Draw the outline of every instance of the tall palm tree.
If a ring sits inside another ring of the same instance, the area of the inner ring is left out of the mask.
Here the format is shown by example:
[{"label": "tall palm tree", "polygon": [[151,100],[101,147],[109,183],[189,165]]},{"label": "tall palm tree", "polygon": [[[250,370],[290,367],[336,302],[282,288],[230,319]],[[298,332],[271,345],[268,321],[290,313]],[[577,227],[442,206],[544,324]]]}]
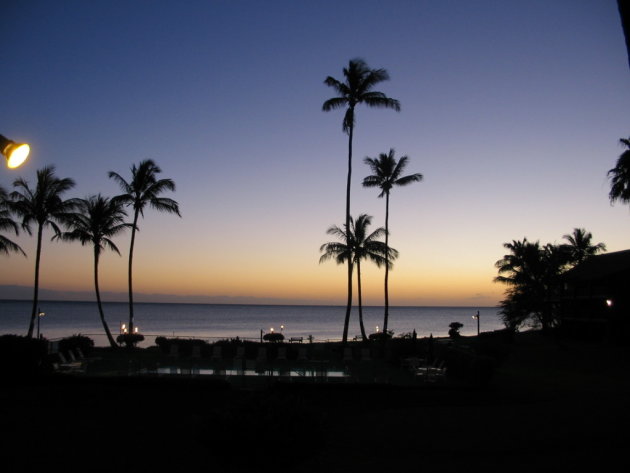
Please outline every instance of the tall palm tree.
[{"label": "tall palm tree", "polygon": [[611,202],[619,201],[625,204],[630,204],[630,138],[626,139],[623,138],[619,140],[621,145],[626,148],[622,154],[620,155],[614,168],[609,170],[607,174],[611,181],[611,189],[609,193],[609,197]]},{"label": "tall palm tree", "polygon": [[[4,188],[0,187],[0,230],[8,230],[13,232],[18,236],[19,229],[18,225],[11,217],[10,209],[11,205],[8,199],[8,196]],[[25,256],[27,256],[20,246],[3,235],[0,234],[0,252],[8,255],[12,252],[20,253]]]},{"label": "tall palm tree", "polygon": [[111,347],[115,348],[117,345],[110,331],[106,321],[102,305],[99,286],[99,263],[102,252],[108,248],[120,255],[120,251],[111,239],[130,225],[124,222],[125,212],[120,203],[98,194],[79,201],[77,211],[70,221],[69,226],[71,230],[62,234],[61,239],[68,241],[78,241],[83,245],[93,245],[94,263],[94,281],[97,304],[101,321]]},{"label": "tall palm tree", "polygon": [[575,228],[571,234],[566,234],[562,237],[570,243],[563,246],[568,251],[572,264],[576,265],[584,261],[587,257],[595,255],[598,253],[606,250],[606,245],[603,243],[592,244],[592,233],[588,232],[584,229],[580,228]]},{"label": "tall palm tree", "polygon": [[[384,242],[378,240],[385,232],[383,226],[368,234],[368,227],[371,223],[371,217],[362,213],[356,220],[350,219],[350,231],[346,232],[337,226],[333,226],[326,230],[328,234],[338,237],[342,242],[330,242],[321,246],[320,250],[323,254],[320,258],[320,263],[333,258],[339,265],[349,261],[357,266],[357,284],[360,328],[363,339],[367,341],[367,335],[364,327],[362,309],[361,268],[361,260],[367,259],[378,265],[392,265],[391,261],[397,258],[398,252],[394,249],[387,247]],[[347,340],[349,319],[347,319],[344,328],[344,340]]]},{"label": "tall palm tree", "polygon": [[[344,82],[329,76],[325,79],[324,83],[336,91],[337,96],[326,100],[322,106],[323,111],[328,111],[345,108],[346,110],[342,124],[343,131],[348,134],[348,162],[345,211],[345,228],[350,228],[350,207],[352,164],[352,151],[355,122],[355,109],[357,105],[364,104],[369,107],[382,108],[388,108],[400,111],[399,101],[388,97],[384,93],[373,90],[376,85],[389,79],[389,73],[384,69],[370,69],[362,59],[354,59],[349,61],[348,67],[343,69]],[[352,302],[352,261],[348,259],[348,291],[345,321],[344,326],[348,326]],[[347,334],[344,330],[343,344],[347,343]]]},{"label": "tall palm tree", "polygon": [[158,179],[157,175],[162,171],[151,159],[140,162],[138,166],[134,164],[131,169],[132,179],[128,182],[116,172],[110,171],[107,175],[118,183],[124,194],[114,197],[115,201],[133,208],[133,218],[128,266],[129,312],[129,333],[134,333],[133,288],[132,272],[133,258],[136,231],[138,228],[137,224],[140,216],[144,217],[144,210],[147,206],[161,212],[174,213],[181,217],[178,203],[170,198],[159,197],[164,191],[175,191],[175,182],[170,179]]},{"label": "tall palm tree", "polygon": [[[364,162],[371,168],[373,174],[364,178],[363,183],[363,187],[377,187],[381,189],[380,198],[385,197],[386,208],[385,215],[385,245],[389,247],[389,202],[391,189],[395,186],[405,186],[423,179],[422,174],[417,173],[404,176],[402,174],[408,162],[408,156],[403,156],[396,162],[394,149],[390,149],[389,153],[381,153],[378,158],[365,157]],[[389,302],[388,283],[389,265],[385,264],[384,293],[385,304],[384,313],[383,333],[387,333],[389,312]]]},{"label": "tall palm tree", "polygon": [[60,224],[66,224],[77,204],[77,199],[62,200],[62,195],[71,189],[75,184],[71,178],[58,178],[55,174],[53,165],[37,170],[37,183],[34,189],[30,188],[28,182],[21,178],[15,180],[13,184],[15,189],[10,196],[13,202],[12,206],[14,211],[22,219],[21,227],[31,235],[31,224],[37,224],[37,235],[34,288],[33,302],[30,321],[27,336],[32,337],[37,313],[40,263],[43,231],[45,227],[50,227],[57,236],[61,234]]}]

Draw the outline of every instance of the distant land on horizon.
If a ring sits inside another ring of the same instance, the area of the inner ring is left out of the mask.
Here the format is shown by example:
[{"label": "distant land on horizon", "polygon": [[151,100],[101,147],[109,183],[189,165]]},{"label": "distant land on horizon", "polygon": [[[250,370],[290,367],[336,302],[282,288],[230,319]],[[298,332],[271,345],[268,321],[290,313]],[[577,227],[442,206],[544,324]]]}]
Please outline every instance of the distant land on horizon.
[{"label": "distant land on horizon", "polygon": [[[134,302],[143,303],[222,304],[249,305],[311,305],[334,306],[345,306],[341,303],[273,297],[233,296],[217,295],[219,296],[197,295],[151,294],[134,292]],[[95,302],[95,296],[93,292],[87,291],[64,291],[39,288],[39,300],[44,301]],[[33,288],[29,286],[9,285],[0,285],[0,300],[22,300],[27,301],[32,300]],[[120,292],[102,291],[101,296],[102,302],[128,302],[128,296],[126,292]],[[471,307],[475,305],[463,305],[459,304],[445,305],[435,305],[431,304],[421,305],[412,305],[406,304],[399,306],[424,307]],[[373,304],[366,304],[365,307],[371,306]],[[478,307],[492,307],[483,305]]]}]

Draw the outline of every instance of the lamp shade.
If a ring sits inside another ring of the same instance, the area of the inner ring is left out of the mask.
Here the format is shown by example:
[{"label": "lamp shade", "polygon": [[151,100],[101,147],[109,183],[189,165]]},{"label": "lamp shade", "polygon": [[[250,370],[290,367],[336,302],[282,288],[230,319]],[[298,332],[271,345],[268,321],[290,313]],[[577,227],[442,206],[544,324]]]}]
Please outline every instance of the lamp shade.
[{"label": "lamp shade", "polygon": [[1,135],[0,136],[0,152],[7,158],[7,166],[10,168],[16,168],[25,162],[28,157],[30,150],[30,146],[27,144],[14,142]]}]

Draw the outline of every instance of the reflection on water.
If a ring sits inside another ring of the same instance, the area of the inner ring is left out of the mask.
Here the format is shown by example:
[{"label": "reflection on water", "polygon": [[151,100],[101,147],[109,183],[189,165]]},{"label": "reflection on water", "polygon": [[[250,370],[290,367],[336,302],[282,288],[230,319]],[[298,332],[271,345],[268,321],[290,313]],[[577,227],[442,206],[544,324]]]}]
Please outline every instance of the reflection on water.
[{"label": "reflection on water", "polygon": [[170,367],[158,367],[155,374],[162,375],[200,375],[228,377],[231,376],[254,376],[277,377],[302,378],[344,378],[351,375],[345,370],[336,368],[325,367],[311,368],[297,368],[283,369],[275,367],[262,369],[216,368],[185,368],[172,366]]}]

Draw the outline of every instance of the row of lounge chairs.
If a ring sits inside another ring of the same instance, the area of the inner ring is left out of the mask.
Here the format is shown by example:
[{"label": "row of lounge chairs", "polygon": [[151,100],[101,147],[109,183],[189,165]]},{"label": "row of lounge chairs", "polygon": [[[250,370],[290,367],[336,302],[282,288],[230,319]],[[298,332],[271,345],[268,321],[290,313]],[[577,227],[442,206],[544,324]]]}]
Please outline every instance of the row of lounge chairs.
[{"label": "row of lounge chairs", "polygon": [[[358,355],[351,347],[345,347],[343,354],[343,362],[350,362],[358,360],[363,361],[371,361],[372,359],[370,348],[363,348],[358,351]],[[216,345],[212,347],[210,359],[214,361],[220,361],[224,359],[222,346]],[[307,361],[311,359],[311,355],[307,347],[299,347],[297,350],[297,361]],[[287,347],[277,347],[275,361],[284,361],[288,360],[288,356]],[[258,361],[268,361],[269,359],[267,347],[259,347],[255,359]],[[190,356],[193,358],[202,358],[202,347],[199,345],[194,345]],[[240,346],[236,348],[236,353],[233,358],[238,359],[246,359],[245,346]],[[178,356],[178,352],[177,345],[171,345],[170,356]]]},{"label": "row of lounge chairs", "polygon": [[64,372],[84,372],[86,359],[81,349],[77,347],[76,349],[63,352],[57,352],[52,355],[52,365],[55,371]]},{"label": "row of lounge chairs", "polygon": [[410,357],[402,360],[401,364],[402,368],[410,372],[417,377],[422,377],[427,381],[431,382],[436,381],[443,380],[446,374],[446,366],[444,360],[434,360],[431,364],[424,359],[415,357]]}]

